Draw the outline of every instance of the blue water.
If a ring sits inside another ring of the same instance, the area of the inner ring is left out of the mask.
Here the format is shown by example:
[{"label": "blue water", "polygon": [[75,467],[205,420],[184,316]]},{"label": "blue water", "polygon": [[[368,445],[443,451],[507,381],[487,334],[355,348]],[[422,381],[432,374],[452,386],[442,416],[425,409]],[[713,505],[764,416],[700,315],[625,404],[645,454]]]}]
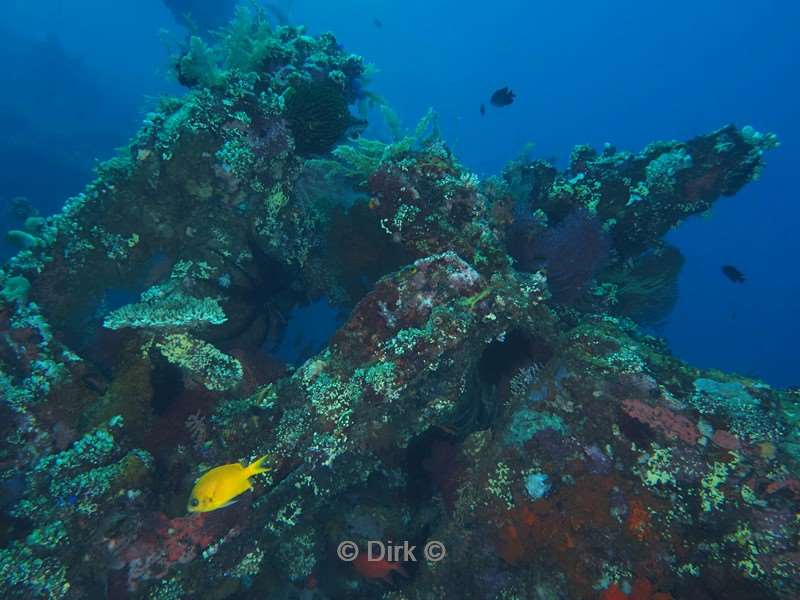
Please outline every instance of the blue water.
[{"label": "blue water", "polygon": [[[796,106],[800,106],[800,42],[797,35],[800,5],[790,1],[726,2],[720,0],[653,2],[632,1],[545,3],[518,0],[478,1],[294,0],[289,13],[293,23],[306,23],[313,34],[330,29],[350,51],[362,54],[379,68],[371,88],[386,97],[409,127],[431,106],[439,113],[443,133],[463,163],[482,175],[496,173],[531,141],[537,157],[557,156],[563,168],[573,144],[612,142],[617,148],[637,151],[652,140],[689,138],[732,122],[778,133],[783,146],[769,155],[762,179],[747,186],[738,196],[720,201],[710,216],[693,218],[668,236],[686,255],[678,304],[659,334],[665,336],[676,354],[696,364],[757,375],[779,386],[799,385],[800,353],[797,349],[800,287],[796,262],[800,252],[800,206],[793,183],[800,152]],[[105,158],[132,133],[155,95],[181,92],[168,73],[162,28],[179,40],[186,33],[160,0],[4,1],[0,5],[0,58],[4,67],[0,79],[0,123],[0,199],[26,195],[45,213],[56,210],[67,196],[78,192],[90,177],[92,160]],[[481,117],[477,109],[494,89],[508,84],[517,94],[516,103]],[[722,264],[735,264],[749,279],[736,286],[719,273]]]}]

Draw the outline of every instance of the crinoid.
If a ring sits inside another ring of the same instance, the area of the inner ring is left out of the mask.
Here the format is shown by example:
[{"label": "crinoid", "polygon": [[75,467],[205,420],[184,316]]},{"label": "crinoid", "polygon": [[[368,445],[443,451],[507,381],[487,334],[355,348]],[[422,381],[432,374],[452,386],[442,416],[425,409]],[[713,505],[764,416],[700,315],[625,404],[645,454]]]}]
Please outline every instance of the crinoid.
[{"label": "crinoid", "polygon": [[305,82],[295,85],[288,93],[286,103],[286,116],[293,134],[297,153],[304,156],[324,154],[330,151],[344,136],[349,128],[356,123],[349,111],[346,97],[342,89],[333,81]]},{"label": "crinoid", "polygon": [[223,304],[228,320],[218,331],[216,340],[234,347],[261,347],[267,340],[277,338],[287,322],[287,315],[296,300],[291,289],[291,275],[285,266],[275,258],[266,253],[252,236],[248,236],[247,245],[252,259],[248,264],[244,265],[218,253],[232,269],[229,277],[217,279],[216,284],[219,292],[224,298]]}]

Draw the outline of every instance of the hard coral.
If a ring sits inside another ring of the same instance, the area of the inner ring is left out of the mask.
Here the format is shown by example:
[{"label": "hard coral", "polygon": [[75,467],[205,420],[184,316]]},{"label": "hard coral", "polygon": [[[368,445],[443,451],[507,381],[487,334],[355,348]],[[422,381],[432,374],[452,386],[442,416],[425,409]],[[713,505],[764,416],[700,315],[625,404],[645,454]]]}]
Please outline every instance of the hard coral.
[{"label": "hard coral", "polygon": [[224,353],[209,343],[184,333],[166,335],[163,340],[155,344],[158,349],[169,362],[184,369],[188,374],[208,389],[214,391],[222,391],[234,388],[240,384],[244,373],[241,363],[233,357]]}]

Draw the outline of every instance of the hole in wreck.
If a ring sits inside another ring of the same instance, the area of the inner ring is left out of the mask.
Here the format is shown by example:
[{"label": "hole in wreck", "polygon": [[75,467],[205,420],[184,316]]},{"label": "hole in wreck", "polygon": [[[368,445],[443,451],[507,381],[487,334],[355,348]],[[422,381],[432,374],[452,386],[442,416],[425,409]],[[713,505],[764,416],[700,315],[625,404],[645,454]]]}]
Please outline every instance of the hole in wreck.
[{"label": "hole in wreck", "polygon": [[503,340],[496,340],[487,345],[482,352],[477,364],[467,375],[466,384],[459,405],[450,422],[430,428],[412,441],[407,448],[407,466],[409,498],[412,503],[425,502],[437,493],[441,495],[446,505],[453,505],[456,499],[460,470],[459,460],[460,444],[466,436],[473,432],[490,428],[498,417],[499,391],[520,368],[535,364],[544,364],[552,358],[553,350],[544,340],[518,329],[508,333]]},{"label": "hole in wreck", "polygon": [[323,350],[336,330],[345,322],[347,315],[341,310],[332,305],[326,296],[305,305],[296,305],[289,314],[279,339],[275,340],[268,340],[261,349],[286,363],[293,364],[299,364]]},{"label": "hole in wreck", "polygon": [[154,362],[153,368],[150,375],[150,380],[153,391],[151,402],[151,408],[155,416],[162,416],[166,414],[179,398],[184,388],[182,373],[180,369],[170,364],[164,360],[159,360]]},{"label": "hole in wreck", "polygon": [[501,340],[495,340],[484,348],[476,366],[467,373],[463,392],[459,404],[450,421],[441,425],[448,431],[461,438],[473,432],[490,429],[498,417],[501,404],[501,395],[507,391],[510,380],[519,369],[535,364],[545,364],[552,356],[552,349],[545,341],[520,330],[512,330]]},{"label": "hole in wreck", "polygon": [[410,442],[406,451],[407,490],[409,502],[414,506],[426,502],[437,493],[441,494],[446,503],[455,499],[454,495],[457,487],[458,464],[456,460],[462,439],[442,428],[432,427],[422,433]]},{"label": "hole in wreck", "polygon": [[113,344],[121,338],[119,334],[104,328],[103,323],[107,315],[125,305],[138,302],[142,293],[161,279],[171,268],[173,261],[168,255],[162,252],[157,252],[151,258],[124,275],[120,274],[116,278],[117,286],[108,280],[106,288],[100,288],[85,306],[76,308],[60,329],[64,338],[64,342],[77,353],[93,362],[108,375],[113,365],[108,364],[108,344]]},{"label": "hole in wreck", "polygon": [[482,354],[478,364],[478,370],[481,381],[489,385],[496,386],[513,376],[518,369],[534,363],[539,364],[545,364],[552,356],[552,348],[542,340],[519,330],[511,330],[502,341],[496,340],[487,345]]},{"label": "hole in wreck", "polygon": [[618,410],[618,422],[620,430],[627,439],[642,447],[647,447],[654,439],[653,433],[649,426],[630,416],[622,410]]}]

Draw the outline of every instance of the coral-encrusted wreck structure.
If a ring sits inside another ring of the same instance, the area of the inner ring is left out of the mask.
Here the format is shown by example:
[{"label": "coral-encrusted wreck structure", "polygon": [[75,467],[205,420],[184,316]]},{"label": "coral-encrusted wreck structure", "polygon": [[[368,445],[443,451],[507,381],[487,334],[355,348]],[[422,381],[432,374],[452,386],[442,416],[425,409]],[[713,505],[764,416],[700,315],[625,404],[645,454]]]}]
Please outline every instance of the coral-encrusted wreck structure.
[{"label": "coral-encrusted wreck structure", "polygon": [[[577,147],[565,172],[542,160],[516,160],[500,176],[482,181],[462,168],[438,136],[430,115],[414,133],[385,142],[347,137],[359,124],[352,107],[379,101],[364,90],[364,64],[329,36],[311,37],[298,27],[271,28],[259,14],[241,12],[213,48],[194,37],[175,62],[179,80],[190,89],[184,97],[164,100],[121,154],[100,167],[96,179],[58,214],[13,234],[25,246],[0,274],[1,475],[0,588],[5,598],[416,598],[791,599],[800,596],[798,392],[774,390],[758,380],[693,368],[672,357],[662,342],[639,329],[669,311],[682,258],[661,239],[667,230],[756,178],[776,137],[730,126],[685,142],[652,143],[639,154]],[[298,366],[284,365],[261,348],[281,335],[292,307],[322,298],[348,316],[324,349]],[[274,469],[233,507],[189,516],[185,505],[194,479],[210,466],[271,455]],[[372,565],[339,560],[336,547],[348,539],[365,550],[369,541],[405,541],[417,547],[416,562]],[[439,562],[421,554],[430,540],[442,543],[447,553]]]}]

